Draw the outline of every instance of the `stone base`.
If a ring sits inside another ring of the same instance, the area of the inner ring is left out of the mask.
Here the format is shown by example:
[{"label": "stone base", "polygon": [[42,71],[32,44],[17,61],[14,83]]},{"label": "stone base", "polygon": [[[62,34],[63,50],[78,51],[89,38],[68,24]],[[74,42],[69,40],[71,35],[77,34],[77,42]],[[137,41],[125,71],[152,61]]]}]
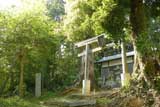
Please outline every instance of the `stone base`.
[{"label": "stone base", "polygon": [[83,85],[82,90],[82,94],[85,95],[89,95],[90,93],[90,80],[83,80],[83,82],[82,87]]},{"label": "stone base", "polygon": [[121,73],[121,81],[122,87],[129,85],[130,78],[131,78],[129,73]]}]

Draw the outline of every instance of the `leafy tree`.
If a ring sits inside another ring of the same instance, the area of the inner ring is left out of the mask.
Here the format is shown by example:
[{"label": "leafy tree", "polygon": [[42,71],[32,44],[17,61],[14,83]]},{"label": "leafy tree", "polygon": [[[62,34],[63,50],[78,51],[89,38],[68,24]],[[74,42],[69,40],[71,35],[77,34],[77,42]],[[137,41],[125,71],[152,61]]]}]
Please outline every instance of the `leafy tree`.
[{"label": "leafy tree", "polygon": [[93,22],[90,17],[92,15],[93,11],[90,5],[89,5],[85,2],[82,0],[83,1],[79,0],[78,0],[76,1],[68,1],[67,4],[71,6],[70,9],[68,9],[66,17],[64,21],[65,33],[70,39],[70,40],[74,41],[78,41],[93,37],[95,34],[93,28],[92,29]]},{"label": "leafy tree", "polygon": [[[66,87],[73,84],[72,83],[75,78],[75,75],[78,68],[76,62],[78,61],[74,52],[73,49],[74,46],[72,42],[70,42],[64,37],[62,32],[61,23],[51,19],[49,15],[48,17],[45,12],[46,12],[43,2],[38,2],[34,7],[34,1],[24,1],[24,9],[19,12],[11,12],[11,10],[3,12],[0,12],[0,30],[1,28],[0,37],[0,65],[0,73],[2,74],[0,77],[0,94],[17,94],[19,89],[19,96],[24,96],[25,92],[30,92],[34,93],[35,81],[35,73],[40,72],[42,73],[42,85],[43,89],[50,90],[58,90]],[[33,8],[28,10],[25,6],[27,4],[32,4],[28,6]],[[64,49],[61,49],[63,45]]]},{"label": "leafy tree", "polygon": [[[133,42],[135,47],[136,55],[136,61],[137,65],[135,71],[138,71],[138,79],[142,80],[143,78],[148,85],[148,86],[155,87],[155,83],[154,79],[158,76],[157,72],[159,71],[159,66],[158,61],[159,54],[158,56],[156,55],[155,57],[155,52],[154,52],[155,50],[157,54],[158,53],[160,52],[158,49],[159,45],[157,45],[158,47],[151,45],[153,42],[154,41],[156,45],[160,39],[156,38],[159,40],[150,39],[156,37],[154,34],[158,33],[157,32],[156,29],[151,31],[152,27],[151,29],[150,24],[151,26],[153,25],[148,23],[153,23],[146,20],[154,17],[151,16],[147,17],[147,15],[145,7],[145,3],[148,4],[148,2],[139,1],[135,0],[135,1],[132,0],[131,3],[131,16],[132,34]],[[151,5],[146,7],[152,7],[156,2],[156,4],[160,4],[158,1],[150,1]],[[149,14],[150,13],[154,14],[153,13],[153,10],[150,10]],[[149,27],[150,32],[149,34],[148,27]],[[156,6],[157,10],[159,6]],[[151,32],[154,33],[152,35]],[[156,59],[157,57],[158,59]]]},{"label": "leafy tree", "polygon": [[64,5],[65,2],[62,0],[48,0],[47,3],[48,15],[54,19],[54,20],[59,21],[61,20],[62,14],[63,16],[65,12]]},{"label": "leafy tree", "polygon": [[[36,14],[22,14],[16,17],[13,17],[12,22],[9,24],[11,27],[12,28],[7,30],[8,35],[7,44],[10,44],[8,45],[12,46],[11,54],[14,54],[16,59],[16,61],[19,67],[18,67],[20,71],[19,90],[20,97],[21,96],[25,95],[24,94],[23,90],[24,86],[24,76],[25,66],[28,62],[28,58],[27,57],[32,51],[33,53],[38,46],[40,50],[42,46],[44,48],[45,48],[44,43],[48,42],[49,36],[51,36],[50,32],[51,30],[49,25],[49,21],[41,16],[39,16]],[[46,41],[43,40],[47,39],[46,40]]]}]

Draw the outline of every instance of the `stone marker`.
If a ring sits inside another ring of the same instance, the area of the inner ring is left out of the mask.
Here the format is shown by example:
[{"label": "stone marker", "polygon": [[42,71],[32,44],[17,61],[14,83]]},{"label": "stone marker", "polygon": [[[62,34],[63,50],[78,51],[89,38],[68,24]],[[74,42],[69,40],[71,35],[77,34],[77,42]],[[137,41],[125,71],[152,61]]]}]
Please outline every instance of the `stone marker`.
[{"label": "stone marker", "polygon": [[36,97],[40,97],[41,95],[41,73],[36,73],[35,80],[35,95]]}]

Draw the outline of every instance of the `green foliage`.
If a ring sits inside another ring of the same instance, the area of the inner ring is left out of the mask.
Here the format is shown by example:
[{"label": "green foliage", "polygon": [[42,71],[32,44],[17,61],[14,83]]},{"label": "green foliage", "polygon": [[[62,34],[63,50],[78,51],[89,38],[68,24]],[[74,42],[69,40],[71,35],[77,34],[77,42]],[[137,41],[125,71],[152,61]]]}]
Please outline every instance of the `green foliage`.
[{"label": "green foliage", "polygon": [[[23,88],[25,85],[25,90],[29,92],[34,93],[35,85],[35,73],[40,72],[42,73],[42,86],[43,90],[45,89],[55,91],[53,90],[58,90],[64,88],[69,85],[72,85],[72,81],[75,79],[76,71],[78,71],[77,59],[76,55],[73,50],[73,43],[69,42],[65,38],[62,33],[58,30],[61,25],[60,23],[53,20],[45,14],[45,9],[36,10],[37,5],[31,10],[26,9],[20,13],[14,14],[9,11],[4,12],[0,12],[0,30],[1,28],[0,37],[0,94],[10,95],[17,94],[19,81],[20,81],[20,70],[21,64],[23,61],[24,76],[24,81]],[[62,50],[62,46],[65,47]],[[30,2],[25,1],[29,4]],[[22,59],[23,56],[23,60]]]},{"label": "green foliage", "polygon": [[[122,35],[124,35],[124,31],[123,30],[125,27],[126,21],[125,17],[125,13],[124,8],[119,6],[115,6],[109,13],[105,18],[104,20],[106,21],[102,22],[102,24],[103,28],[107,30],[108,32],[112,34],[112,36],[116,36],[113,38],[122,38]],[[121,14],[119,14],[119,11],[121,11]]]},{"label": "green foliage", "polygon": [[66,22],[70,22],[65,25],[67,31],[69,30],[69,32],[67,32],[67,34],[71,39],[77,41],[89,38],[93,36],[98,35],[104,33],[111,33],[107,35],[115,39],[119,39],[123,37],[124,37],[124,28],[127,28],[129,20],[127,18],[129,17],[127,12],[128,10],[122,6],[119,6],[118,2],[117,2],[110,0],[103,0],[97,1],[89,0],[87,1],[76,1],[78,2],[71,1],[76,4],[75,5],[72,9],[71,12],[69,11],[66,19],[65,20]]},{"label": "green foliage", "polygon": [[62,0],[47,0],[47,3],[48,15],[54,19],[55,20],[61,20],[56,18],[60,18],[60,16],[64,15],[65,10],[64,9],[64,1]]},{"label": "green foliage", "polygon": [[160,4],[159,6],[160,2],[159,0],[145,0],[145,3],[146,7],[150,7],[148,8],[150,12],[150,14],[151,16],[156,18],[156,17],[160,16]]},{"label": "green foliage", "polygon": [[13,97],[4,99],[0,98],[0,107],[43,107],[37,104],[26,101],[22,99],[17,96]]},{"label": "green foliage", "polygon": [[155,77],[155,89],[159,91],[157,92],[160,92],[160,83],[159,85],[160,81],[160,76],[156,76],[158,77]]},{"label": "green foliage", "polygon": [[[107,22],[106,17],[107,17],[109,13],[115,5],[115,2],[113,1],[102,0],[101,2],[103,3],[98,3],[96,7],[96,9],[91,18],[92,18],[93,22],[94,22],[93,27],[94,31],[95,29],[96,34],[99,34],[107,32],[106,27],[106,20]],[[92,7],[94,8],[93,5]]]},{"label": "green foliage", "polygon": [[[118,39],[127,38],[127,40],[130,34],[131,36],[131,29],[134,28],[134,26],[130,25],[129,19],[130,9],[130,1],[128,0],[119,0],[115,1],[111,0],[89,0],[85,1],[78,1],[76,2],[72,1],[68,2],[71,4],[74,3],[75,5],[71,7],[71,12],[68,12],[67,19],[64,19],[68,22],[66,25],[67,33],[67,34],[72,40],[76,40],[77,41],[91,37],[92,34],[94,36],[102,33],[106,33],[108,37],[109,36],[115,40],[120,40]],[[157,16],[156,14],[159,13],[159,12],[152,11],[154,10],[159,11],[159,5],[158,7],[159,1],[155,0],[156,1],[150,1],[146,0],[145,2],[145,6],[146,10],[150,10],[150,13],[148,14],[155,14]],[[145,23],[141,25],[141,28],[135,28],[141,31],[142,31],[142,26],[146,24],[148,19],[145,18],[140,20],[144,20]],[[150,36],[154,37],[153,34],[149,34]],[[150,17],[152,17],[152,15],[147,15]],[[141,37],[144,38],[144,39],[149,37]],[[137,24],[141,24],[138,21]],[[126,35],[126,32],[130,32],[128,33]],[[146,15],[144,12],[143,15]],[[141,32],[143,33],[141,34],[145,33],[146,32]],[[148,25],[152,25],[151,23]],[[146,25],[145,29],[147,27]],[[148,38],[147,42],[149,40]],[[148,28],[151,29],[153,28]]]},{"label": "green foliage", "polygon": [[57,99],[58,95],[57,93],[59,92],[57,92],[55,93],[56,92],[52,93],[54,92],[48,91],[46,92],[44,92],[42,96],[37,99],[39,100],[43,100],[41,101],[47,100],[51,98],[52,98],[56,97]]},{"label": "green foliage", "polygon": [[67,15],[64,21],[65,32],[66,34],[70,39],[70,40],[74,41],[78,41],[93,37],[95,35],[94,33],[94,29],[92,28],[93,24],[93,22],[90,17],[91,17],[91,16],[93,12],[93,10],[90,5],[86,2],[78,0],[79,1],[71,1],[67,3],[70,4],[76,4],[71,7],[71,8],[72,9],[67,11]]},{"label": "green foliage", "polygon": [[[17,73],[19,70],[20,57],[23,56],[24,56],[25,64],[27,67],[27,64],[31,65],[30,67],[34,71],[30,72],[32,73],[34,78],[34,74],[37,71],[41,71],[39,65],[40,67],[41,63],[37,64],[34,63],[42,62],[48,58],[45,56],[49,56],[51,54],[50,52],[53,46],[55,46],[53,34],[51,33],[52,27],[51,21],[48,21],[47,17],[40,15],[37,14],[39,13],[24,13],[14,16],[8,16],[10,17],[4,16],[8,18],[7,24],[9,25],[7,26],[6,27],[4,33],[6,37],[5,36],[5,41],[2,42],[3,45],[1,45],[4,53],[8,59],[8,65],[12,65],[14,62],[14,68]],[[26,70],[26,68],[25,66],[25,71],[29,71],[24,74],[28,74],[30,70]],[[22,51],[26,51],[22,54],[21,53]],[[37,65],[33,67],[32,65]],[[2,59],[4,57],[3,55]],[[45,65],[44,62],[43,65]],[[48,52],[46,53],[43,52]]]},{"label": "green foliage", "polygon": [[156,56],[160,55],[160,49],[159,51],[160,47],[160,40],[159,36],[160,30],[159,32],[160,25],[159,27],[160,19],[158,16],[156,19],[152,19],[151,17],[150,24],[148,31],[148,34],[145,33],[141,35],[137,41],[137,44],[136,44],[139,50],[142,54],[149,54],[155,57]]},{"label": "green foliage", "polygon": [[107,98],[99,98],[96,100],[98,105],[105,105],[109,104],[112,100]]}]

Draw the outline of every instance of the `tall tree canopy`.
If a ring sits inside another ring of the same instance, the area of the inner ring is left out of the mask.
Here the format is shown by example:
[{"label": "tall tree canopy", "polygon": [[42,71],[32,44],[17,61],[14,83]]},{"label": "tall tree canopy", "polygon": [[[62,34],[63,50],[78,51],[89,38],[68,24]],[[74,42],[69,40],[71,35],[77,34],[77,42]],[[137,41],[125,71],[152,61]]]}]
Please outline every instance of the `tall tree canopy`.
[{"label": "tall tree canopy", "polygon": [[61,20],[62,16],[62,14],[63,16],[65,12],[64,5],[65,2],[62,0],[47,0],[47,3],[48,15],[53,18],[53,19],[58,21]]}]

